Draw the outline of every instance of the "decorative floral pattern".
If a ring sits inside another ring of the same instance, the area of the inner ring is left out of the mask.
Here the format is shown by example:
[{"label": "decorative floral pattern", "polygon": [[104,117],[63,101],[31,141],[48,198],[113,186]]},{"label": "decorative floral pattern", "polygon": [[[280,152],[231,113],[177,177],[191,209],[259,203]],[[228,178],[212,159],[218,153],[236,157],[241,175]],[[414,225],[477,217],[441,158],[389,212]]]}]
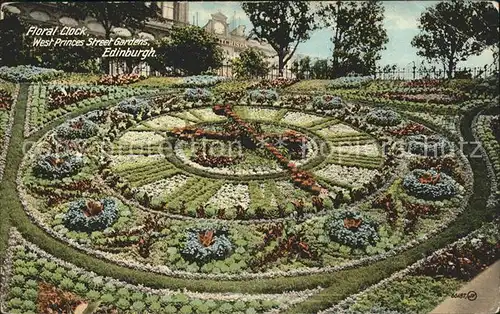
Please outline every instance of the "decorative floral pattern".
[{"label": "decorative floral pattern", "polygon": [[99,230],[103,230],[112,225],[117,220],[118,216],[117,204],[116,201],[110,198],[106,198],[98,201],[82,199],[70,203],[69,208],[63,219],[65,226],[71,230],[89,232]]},{"label": "decorative floral pattern", "polygon": [[439,172],[433,169],[426,170],[420,169],[415,169],[403,179],[403,186],[408,193],[420,198],[436,200],[452,197],[458,193],[457,184],[452,178],[443,172]]}]

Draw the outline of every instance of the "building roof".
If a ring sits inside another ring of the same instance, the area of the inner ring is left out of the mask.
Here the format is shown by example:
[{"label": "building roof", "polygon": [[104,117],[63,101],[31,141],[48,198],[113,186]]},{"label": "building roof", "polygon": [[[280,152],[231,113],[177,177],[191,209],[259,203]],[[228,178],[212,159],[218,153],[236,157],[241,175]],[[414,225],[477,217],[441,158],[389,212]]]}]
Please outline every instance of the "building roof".
[{"label": "building roof", "polygon": [[218,13],[211,14],[211,16],[213,19],[222,20],[227,20],[227,16],[226,16],[220,12],[216,12]]}]

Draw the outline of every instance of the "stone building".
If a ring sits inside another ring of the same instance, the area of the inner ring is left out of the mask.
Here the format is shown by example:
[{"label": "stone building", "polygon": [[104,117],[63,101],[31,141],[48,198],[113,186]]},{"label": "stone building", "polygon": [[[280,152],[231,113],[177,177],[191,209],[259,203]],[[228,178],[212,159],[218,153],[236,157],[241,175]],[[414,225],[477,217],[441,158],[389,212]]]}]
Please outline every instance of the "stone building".
[{"label": "stone building", "polygon": [[[211,18],[203,27],[206,31],[213,34],[217,37],[225,55],[225,62],[226,66],[219,70],[219,74],[227,76],[231,76],[231,67],[229,65],[231,60],[239,56],[240,53],[244,50],[251,47],[262,51],[267,57],[270,65],[277,67],[278,61],[277,54],[270,44],[264,42],[264,43],[251,39],[247,39],[248,34],[245,33],[245,25],[240,25],[236,26],[234,23],[230,23],[227,16],[220,12],[218,12],[211,15]],[[292,77],[291,71],[287,71],[284,76]],[[296,58],[295,55],[288,63],[289,67]],[[273,76],[277,76],[278,72],[276,68],[271,75]]]}]

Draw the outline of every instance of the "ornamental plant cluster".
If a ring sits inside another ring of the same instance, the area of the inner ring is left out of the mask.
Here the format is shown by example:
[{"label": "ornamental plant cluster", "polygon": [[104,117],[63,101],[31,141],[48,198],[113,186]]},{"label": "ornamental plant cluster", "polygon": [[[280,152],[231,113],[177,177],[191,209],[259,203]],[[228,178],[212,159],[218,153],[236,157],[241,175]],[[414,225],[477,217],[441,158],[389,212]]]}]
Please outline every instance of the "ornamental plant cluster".
[{"label": "ornamental plant cluster", "polygon": [[12,95],[8,92],[2,89],[0,89],[0,110],[10,110],[11,104],[12,106],[13,100]]},{"label": "ornamental plant cluster", "polygon": [[332,241],[355,248],[364,248],[369,245],[375,245],[379,238],[377,231],[377,225],[373,222],[359,213],[347,210],[342,210],[335,213],[329,217],[325,223],[325,231]]},{"label": "ornamental plant cluster", "polygon": [[118,110],[125,113],[131,114],[135,117],[137,117],[151,110],[151,106],[149,104],[146,100],[133,97],[121,101],[118,105]]},{"label": "ornamental plant cluster", "polygon": [[48,106],[50,110],[61,108],[85,99],[91,98],[107,94],[107,90],[102,90],[94,87],[90,89],[82,86],[66,86],[68,87],[61,86],[53,87],[49,92]]},{"label": "ornamental plant cluster", "polygon": [[369,76],[345,76],[347,77],[342,77],[332,80],[327,86],[328,89],[349,89],[360,88],[366,85],[372,81],[373,79]]},{"label": "ornamental plant cluster", "polygon": [[323,96],[318,96],[314,98],[313,102],[313,106],[319,109],[325,110],[340,109],[342,108],[342,100],[341,98],[337,96],[327,95],[321,95]]},{"label": "ornamental plant cluster", "polygon": [[445,173],[436,171],[435,169],[430,169],[426,170],[422,169],[415,169],[405,176],[403,182],[403,186],[407,193],[416,197],[429,200],[439,200],[452,197],[458,193],[457,184],[455,180]]},{"label": "ornamental plant cluster", "polygon": [[431,135],[427,136],[422,134],[418,135],[407,136],[407,145],[408,151],[414,154],[425,156],[438,157],[446,154],[450,152],[452,148],[452,144],[448,140],[442,136],[438,135]]},{"label": "ornamental plant cluster", "polygon": [[188,260],[203,264],[213,260],[220,260],[229,256],[234,248],[228,237],[228,232],[227,228],[215,226],[200,226],[191,228],[186,231],[186,238],[184,246],[181,252],[187,260]]},{"label": "ornamental plant cluster", "polygon": [[57,136],[62,139],[86,139],[95,136],[99,131],[99,127],[97,124],[86,118],[81,117],[76,119],[71,120],[57,128],[56,131]]},{"label": "ornamental plant cluster", "polygon": [[39,157],[34,166],[34,174],[38,177],[46,179],[60,179],[71,176],[79,172],[79,171],[84,165],[83,157],[68,154],[64,155],[52,154],[54,155],[44,155]]},{"label": "ornamental plant cluster", "polygon": [[179,85],[179,87],[189,87],[193,88],[198,87],[210,87],[215,85],[221,82],[228,80],[229,78],[221,76],[207,75],[196,75],[198,76],[193,76],[185,77],[181,83],[177,85]]},{"label": "ornamental plant cluster", "polygon": [[98,84],[105,85],[117,85],[115,86],[126,85],[131,84],[139,81],[145,79],[145,77],[139,74],[133,73],[129,74],[107,75],[102,76],[98,81]]},{"label": "ornamental plant cluster", "polygon": [[258,90],[253,90],[248,92],[249,99],[252,101],[260,102],[264,102],[275,101],[278,99],[278,95],[276,91],[271,89],[256,89]]},{"label": "ornamental plant cluster", "polygon": [[372,124],[374,124],[378,126],[395,126],[401,123],[402,120],[400,115],[396,112],[391,110],[381,109],[375,109],[367,114],[366,119],[366,121]]},{"label": "ornamental plant cluster", "polygon": [[189,101],[195,101],[193,102],[202,101],[207,101],[211,100],[213,96],[211,92],[208,89],[204,88],[189,88],[185,90],[184,94],[184,98]]},{"label": "ornamental plant cluster", "polygon": [[80,199],[69,204],[69,207],[63,219],[65,226],[69,229],[74,231],[91,232],[105,229],[113,225],[113,224],[118,218],[118,213],[117,202],[111,198],[106,198],[96,201],[88,199]]},{"label": "ornamental plant cluster", "polygon": [[57,77],[63,74],[63,71],[52,69],[38,67],[30,65],[20,65],[15,67],[10,67],[4,66],[0,67],[0,78],[10,81],[15,82],[39,82],[52,79]]}]

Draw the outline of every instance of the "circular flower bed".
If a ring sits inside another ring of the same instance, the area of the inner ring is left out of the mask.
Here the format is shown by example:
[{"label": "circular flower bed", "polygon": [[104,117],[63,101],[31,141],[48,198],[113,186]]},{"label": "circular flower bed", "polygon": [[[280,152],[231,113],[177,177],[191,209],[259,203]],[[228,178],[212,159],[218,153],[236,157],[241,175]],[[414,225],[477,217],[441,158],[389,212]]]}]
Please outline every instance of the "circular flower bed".
[{"label": "circular flower bed", "polygon": [[379,237],[377,232],[375,223],[370,221],[358,213],[350,211],[335,212],[331,217],[329,217],[325,223],[326,232],[331,240],[355,248],[363,248],[369,245],[373,245],[378,241]]},{"label": "circular flower bed", "polygon": [[103,200],[97,201],[82,199],[70,203],[69,208],[64,217],[63,221],[66,227],[71,230],[76,231],[90,232],[99,230],[103,230],[111,226],[118,218],[118,210],[116,200],[109,198],[104,198]]},{"label": "circular flower bed", "polygon": [[267,89],[259,89],[257,90],[253,90],[249,92],[249,96],[250,100],[255,101],[267,101],[276,100],[278,99],[278,95],[276,91],[275,90]]},{"label": "circular flower bed", "polygon": [[457,194],[457,185],[456,181],[446,174],[442,172],[439,172],[433,169],[428,170],[420,169],[416,169],[406,175],[403,181],[403,187],[409,194],[423,199],[434,200],[452,197]]},{"label": "circular flower bed", "polygon": [[186,259],[200,263],[205,263],[217,259],[223,259],[229,255],[233,250],[233,246],[227,235],[227,229],[225,228],[201,226],[188,229],[187,231],[186,240],[182,253]]},{"label": "circular flower bed", "polygon": [[210,100],[212,97],[212,93],[208,90],[205,88],[190,88],[185,90],[184,94],[184,98],[187,100],[192,101],[200,101],[198,100],[206,101]]},{"label": "circular flower bed", "polygon": [[56,155],[46,155],[40,157],[36,162],[34,169],[34,174],[38,177],[48,179],[58,179],[70,176],[76,174],[83,166],[83,160],[80,156],[66,155],[62,156]]},{"label": "circular flower bed", "polygon": [[402,121],[400,116],[397,112],[390,110],[380,109],[376,109],[367,114],[366,121],[372,124],[374,124],[380,126],[393,126],[398,125]]},{"label": "circular flower bed", "polygon": [[324,96],[319,96],[314,98],[313,104],[315,108],[328,110],[329,109],[338,109],[342,108],[342,101],[340,97],[328,95],[322,95]]},{"label": "circular flower bed", "polygon": [[415,135],[407,137],[408,149],[411,153],[426,156],[432,155],[433,156],[440,156],[450,152],[452,146],[450,142],[443,137],[438,135],[432,135],[428,136],[420,134],[422,135]]},{"label": "circular flower bed", "polygon": [[130,98],[129,98],[122,101],[118,104],[118,110],[122,112],[131,114],[135,117],[142,113],[146,112],[151,109],[148,103],[148,102],[142,99],[138,99],[134,97]]},{"label": "circular flower bed", "polygon": [[87,119],[83,118],[72,120],[60,126],[56,131],[57,136],[64,139],[85,139],[97,135],[99,129],[98,125],[91,121]]}]

